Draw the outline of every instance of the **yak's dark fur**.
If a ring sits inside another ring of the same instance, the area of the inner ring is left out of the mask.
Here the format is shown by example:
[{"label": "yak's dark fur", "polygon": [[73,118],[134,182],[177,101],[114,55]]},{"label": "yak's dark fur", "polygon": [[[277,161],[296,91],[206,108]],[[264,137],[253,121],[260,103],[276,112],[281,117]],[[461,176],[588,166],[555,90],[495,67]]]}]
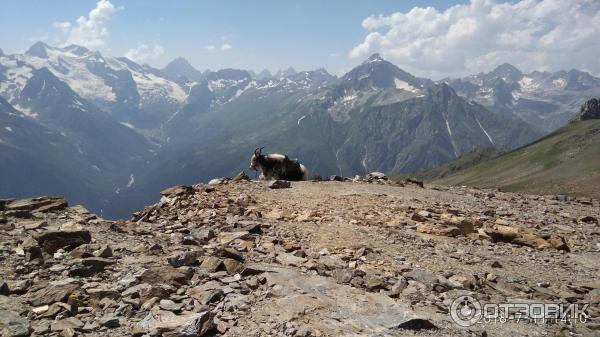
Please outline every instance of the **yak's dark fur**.
[{"label": "yak's dark fur", "polygon": [[296,160],[289,159],[287,155],[271,154],[266,155],[262,154],[261,149],[256,149],[251,159],[250,169],[257,171],[260,169],[261,173],[261,179],[266,180],[286,180],[293,181],[308,180],[308,173],[305,167]]}]

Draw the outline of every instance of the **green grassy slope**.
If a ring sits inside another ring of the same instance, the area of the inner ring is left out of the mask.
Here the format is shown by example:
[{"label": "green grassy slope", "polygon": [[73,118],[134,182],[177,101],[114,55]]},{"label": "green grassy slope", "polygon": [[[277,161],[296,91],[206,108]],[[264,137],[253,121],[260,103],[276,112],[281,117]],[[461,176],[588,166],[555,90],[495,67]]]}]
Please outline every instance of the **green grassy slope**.
[{"label": "green grassy slope", "polygon": [[589,120],[570,124],[563,128],[529,145],[440,179],[434,180],[435,184],[466,185],[484,187],[495,187],[508,191],[520,191],[541,194],[568,194],[578,196],[585,196],[600,197],[600,120]]},{"label": "green grassy slope", "polygon": [[505,153],[504,151],[491,148],[485,149],[478,149],[462,156],[448,163],[428,170],[406,174],[394,173],[390,173],[390,178],[399,180],[409,178],[426,181],[432,181],[451,176],[456,173],[474,166],[480,163],[497,157]]}]

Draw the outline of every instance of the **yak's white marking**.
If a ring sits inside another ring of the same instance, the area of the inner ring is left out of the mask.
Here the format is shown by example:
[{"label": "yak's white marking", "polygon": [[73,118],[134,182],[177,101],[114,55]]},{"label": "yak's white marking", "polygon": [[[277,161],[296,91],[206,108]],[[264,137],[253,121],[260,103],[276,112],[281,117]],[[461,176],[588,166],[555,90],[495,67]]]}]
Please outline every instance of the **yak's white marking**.
[{"label": "yak's white marking", "polygon": [[11,127],[7,126],[6,125],[5,129],[10,132],[13,132],[13,129]]},{"label": "yak's white marking", "polygon": [[268,154],[267,157],[271,159],[275,159],[282,160],[286,158],[286,156],[281,154]]},{"label": "yak's white marking", "polygon": [[303,116],[302,117],[298,119],[297,124],[300,125],[300,122],[307,117],[305,115]]},{"label": "yak's white marking", "polygon": [[92,165],[92,166],[96,171],[100,172],[102,170],[96,165]]},{"label": "yak's white marking", "polygon": [[492,139],[488,133],[483,127],[477,118],[475,118],[482,131],[483,131],[489,140],[494,146],[495,144]]}]

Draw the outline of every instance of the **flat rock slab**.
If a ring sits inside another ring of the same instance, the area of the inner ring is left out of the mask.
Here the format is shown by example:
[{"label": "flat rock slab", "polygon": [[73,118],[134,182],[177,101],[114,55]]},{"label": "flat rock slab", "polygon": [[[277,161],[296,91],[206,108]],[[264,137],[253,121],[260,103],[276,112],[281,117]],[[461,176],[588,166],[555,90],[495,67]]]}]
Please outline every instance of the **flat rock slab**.
[{"label": "flat rock slab", "polygon": [[54,285],[41,289],[32,295],[32,299],[29,301],[31,305],[35,307],[53,303],[58,302],[65,302],[69,295],[79,288],[79,285],[75,284],[65,284],[63,285]]},{"label": "flat rock slab", "polygon": [[334,279],[320,276],[308,276],[290,269],[273,267],[266,273],[267,283],[271,286],[272,300],[265,302],[257,308],[257,314],[272,318],[276,317],[282,322],[291,321],[300,316],[306,321],[310,321],[310,328],[319,330],[325,335],[338,336],[385,335],[400,331],[399,329],[416,330],[437,328],[429,319],[420,317],[405,305],[397,302],[386,295],[378,293],[371,293],[345,285],[337,284]]},{"label": "flat rock slab", "polygon": [[26,211],[31,211],[46,212],[57,211],[65,209],[69,205],[63,198],[43,197],[39,198],[25,199],[15,200],[8,203],[4,205],[4,208],[9,211],[13,210]]}]

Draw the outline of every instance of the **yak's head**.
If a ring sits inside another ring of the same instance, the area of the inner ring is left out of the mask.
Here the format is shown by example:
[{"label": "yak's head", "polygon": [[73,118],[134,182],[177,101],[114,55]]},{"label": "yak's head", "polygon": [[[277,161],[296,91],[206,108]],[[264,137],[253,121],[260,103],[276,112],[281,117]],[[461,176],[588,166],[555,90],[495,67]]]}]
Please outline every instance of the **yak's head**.
[{"label": "yak's head", "polygon": [[256,171],[258,170],[259,162],[263,155],[262,156],[262,151],[263,147],[256,149],[253,154],[250,161],[250,169]]}]

